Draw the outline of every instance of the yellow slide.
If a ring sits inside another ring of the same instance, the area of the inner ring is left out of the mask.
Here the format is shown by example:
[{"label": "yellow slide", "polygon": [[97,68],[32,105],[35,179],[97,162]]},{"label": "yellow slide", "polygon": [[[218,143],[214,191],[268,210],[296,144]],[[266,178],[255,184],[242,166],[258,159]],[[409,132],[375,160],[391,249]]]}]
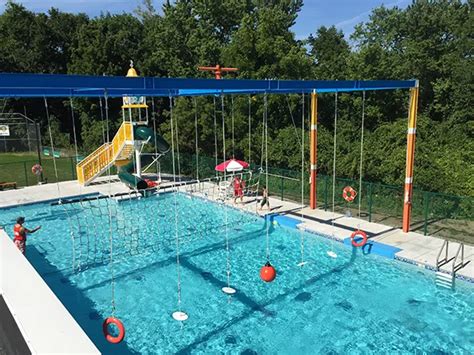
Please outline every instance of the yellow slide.
[{"label": "yellow slide", "polygon": [[128,160],[134,151],[133,130],[132,123],[124,121],[113,139],[111,143],[106,143],[101,146],[79,163],[76,167],[78,182],[83,185],[87,185],[113,165],[115,161],[122,160]]}]

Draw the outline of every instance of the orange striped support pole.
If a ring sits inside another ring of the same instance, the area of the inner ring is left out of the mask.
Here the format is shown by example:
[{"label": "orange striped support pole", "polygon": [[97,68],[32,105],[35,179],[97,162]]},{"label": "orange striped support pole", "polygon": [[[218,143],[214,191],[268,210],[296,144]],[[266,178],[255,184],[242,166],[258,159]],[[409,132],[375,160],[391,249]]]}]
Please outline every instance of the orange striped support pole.
[{"label": "orange striped support pole", "polygon": [[310,209],[315,209],[317,203],[316,199],[317,189],[316,177],[317,173],[317,94],[315,89],[311,94],[311,116],[310,139],[310,202]]},{"label": "orange striped support pole", "polygon": [[410,100],[408,120],[407,143],[406,168],[403,214],[403,232],[407,233],[410,229],[410,224],[412,204],[413,184],[414,159],[415,147],[416,127],[417,113],[419,90],[419,84],[417,80],[416,86],[410,90]]}]

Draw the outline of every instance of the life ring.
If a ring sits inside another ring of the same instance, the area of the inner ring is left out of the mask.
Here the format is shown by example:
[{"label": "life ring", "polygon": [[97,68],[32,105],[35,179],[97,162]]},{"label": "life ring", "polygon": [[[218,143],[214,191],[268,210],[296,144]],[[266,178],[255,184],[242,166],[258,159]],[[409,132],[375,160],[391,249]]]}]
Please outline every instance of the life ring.
[{"label": "life ring", "polygon": [[[351,235],[352,245],[355,247],[362,247],[366,244],[368,239],[366,234],[364,231],[358,230],[356,231],[354,231]],[[355,239],[356,237],[358,236],[362,237],[362,240],[358,242],[357,243]]]},{"label": "life ring", "polygon": [[355,198],[357,196],[357,192],[350,186],[346,186],[343,190],[343,198],[348,202],[352,202]]},{"label": "life ring", "polygon": [[[103,325],[103,332],[105,337],[107,341],[111,343],[116,344],[120,343],[124,338],[125,334],[125,329],[122,322],[118,319],[114,317],[109,317],[104,320]],[[117,336],[112,336],[109,332],[108,326],[111,324],[114,324],[118,329],[119,332]]]},{"label": "life ring", "polygon": [[43,171],[42,166],[40,164],[36,164],[34,165],[33,165],[31,169],[32,173],[36,175],[40,175]]}]

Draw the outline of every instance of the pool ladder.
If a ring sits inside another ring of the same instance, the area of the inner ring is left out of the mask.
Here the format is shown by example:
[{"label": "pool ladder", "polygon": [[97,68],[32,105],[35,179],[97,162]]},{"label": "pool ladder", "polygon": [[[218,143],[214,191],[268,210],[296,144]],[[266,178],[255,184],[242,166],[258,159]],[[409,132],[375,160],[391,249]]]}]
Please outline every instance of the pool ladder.
[{"label": "pool ladder", "polygon": [[[454,257],[449,258],[449,241],[445,240],[437,256],[436,265],[436,275],[435,282],[437,286],[450,289],[454,289],[455,283],[455,278],[456,272],[465,266],[471,261],[464,261],[464,244],[460,242],[458,249]],[[440,267],[452,261],[451,272],[441,271]],[[442,253],[444,255],[442,258]]]}]

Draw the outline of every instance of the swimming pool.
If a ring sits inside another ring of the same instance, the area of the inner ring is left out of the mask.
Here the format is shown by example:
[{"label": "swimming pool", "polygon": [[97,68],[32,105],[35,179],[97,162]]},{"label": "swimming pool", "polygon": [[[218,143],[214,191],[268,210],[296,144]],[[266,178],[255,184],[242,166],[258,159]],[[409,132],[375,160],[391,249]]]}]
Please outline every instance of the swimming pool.
[{"label": "swimming pool", "polygon": [[[10,232],[17,215],[27,216],[27,226],[43,225],[43,229],[28,239],[28,259],[101,351],[105,353],[241,353],[245,354],[409,352],[446,353],[474,353],[474,285],[459,282],[456,291],[435,288],[434,273],[407,264],[373,255],[364,256],[359,251],[311,234],[304,234],[307,265],[300,267],[300,231],[271,225],[270,236],[271,260],[278,272],[277,280],[267,285],[259,279],[259,270],[265,261],[265,243],[266,227],[263,219],[198,198],[190,198],[182,194],[162,194],[151,198],[118,200],[92,198],[86,202],[60,205],[38,204],[1,210],[0,223]],[[124,342],[118,345],[107,344],[102,335],[102,320],[111,314],[111,291],[109,257],[109,238],[111,232],[114,240],[114,255],[116,315],[124,322],[127,332]],[[182,309],[189,314],[189,320],[183,323],[174,321],[170,315],[177,310],[177,280],[175,232],[175,196],[177,202],[181,255]],[[227,255],[225,245],[225,218],[230,242],[231,284],[239,292],[232,296],[224,295],[220,289],[227,284]],[[336,259],[329,258],[325,252],[333,247],[340,256]]]}]

